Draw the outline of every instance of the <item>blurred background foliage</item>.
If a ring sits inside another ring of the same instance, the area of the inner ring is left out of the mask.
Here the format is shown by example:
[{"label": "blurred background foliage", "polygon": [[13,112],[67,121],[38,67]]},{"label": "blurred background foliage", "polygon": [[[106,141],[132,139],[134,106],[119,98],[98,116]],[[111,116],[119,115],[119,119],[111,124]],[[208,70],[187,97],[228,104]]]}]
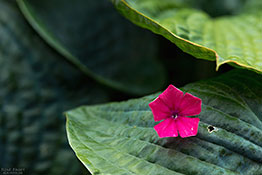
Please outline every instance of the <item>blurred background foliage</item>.
[{"label": "blurred background foliage", "polygon": [[91,0],[63,1],[59,0],[49,1],[40,0],[18,1],[23,13],[19,8],[16,1],[0,0],[0,131],[0,168],[26,168],[26,174],[60,175],[65,174],[88,174],[76,157],[68,144],[65,129],[65,118],[62,112],[84,104],[94,104],[112,101],[119,101],[144,95],[163,89],[171,83],[179,87],[191,82],[217,75],[231,68],[223,65],[219,72],[215,72],[215,63],[196,59],[180,50],[176,46],[160,36],[155,35],[134,25],[118,14],[111,3],[106,0],[95,1]]},{"label": "blurred background foliage", "polygon": [[126,20],[119,16],[118,12],[114,9],[108,0],[100,0],[99,2],[91,0],[76,0],[73,2],[69,0],[55,0],[51,1],[39,0],[29,0],[23,1],[18,1],[23,13],[30,23],[47,42],[66,58],[77,66],[85,73],[101,83],[126,92],[137,94],[151,93],[156,90],[162,87],[165,81],[165,71],[162,64],[156,58],[157,50],[157,42],[155,37],[148,31],[138,28]]}]

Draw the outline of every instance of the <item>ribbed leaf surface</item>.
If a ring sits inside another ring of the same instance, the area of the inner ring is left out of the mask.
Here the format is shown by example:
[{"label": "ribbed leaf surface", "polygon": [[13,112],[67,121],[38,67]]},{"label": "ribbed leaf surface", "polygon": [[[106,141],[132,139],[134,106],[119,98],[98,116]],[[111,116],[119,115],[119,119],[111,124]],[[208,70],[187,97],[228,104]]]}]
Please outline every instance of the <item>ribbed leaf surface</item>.
[{"label": "ribbed leaf surface", "polygon": [[154,92],[163,86],[165,79],[165,71],[157,59],[158,51],[156,38],[150,32],[137,27],[118,14],[111,3],[106,0],[76,0],[72,1],[68,0],[53,0],[49,1],[43,0],[17,0],[23,13],[30,23],[36,30],[50,45],[56,49],[68,59],[79,67],[81,70],[101,83],[105,84],[123,91],[135,94],[146,94]]},{"label": "ribbed leaf surface", "polygon": [[[260,72],[262,72],[262,12],[261,14],[262,4],[260,0],[245,1],[246,3],[239,11],[237,15],[231,16],[224,16],[215,18],[211,18],[207,13],[199,9],[198,7],[201,1],[186,0],[188,1],[172,0],[112,0],[118,10],[127,18],[136,24],[142,27],[150,30],[165,37],[169,40],[174,43],[184,51],[198,58],[217,61],[217,70],[221,64],[228,63],[240,66]],[[211,6],[207,9],[212,12],[211,5],[214,1],[204,1]],[[221,8],[219,5],[212,9],[214,12]],[[215,1],[218,2],[228,2],[226,1]]]},{"label": "ribbed leaf surface", "polygon": [[[148,106],[149,102],[156,98],[159,94],[149,96],[124,102],[93,106],[83,106],[66,113],[67,117],[67,132],[70,144],[78,157],[87,168],[94,174],[104,174],[121,175],[125,174],[150,175],[172,175],[176,174],[195,175],[219,175],[223,174],[228,175],[235,175],[239,174],[248,175],[261,175],[262,171],[262,85],[262,77],[255,73],[242,70],[234,70],[220,77],[187,85],[182,90],[190,93],[201,98],[203,102],[202,111],[199,116],[201,120],[198,133],[196,137],[183,138],[159,138],[153,128],[154,124],[152,113]],[[209,132],[210,127],[214,127],[214,132]]]}]

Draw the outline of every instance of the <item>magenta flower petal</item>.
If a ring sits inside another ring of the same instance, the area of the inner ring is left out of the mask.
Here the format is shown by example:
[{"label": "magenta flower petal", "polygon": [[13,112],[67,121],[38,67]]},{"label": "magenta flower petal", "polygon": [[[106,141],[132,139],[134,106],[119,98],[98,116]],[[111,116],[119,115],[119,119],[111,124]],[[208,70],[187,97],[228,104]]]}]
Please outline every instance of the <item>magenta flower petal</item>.
[{"label": "magenta flower petal", "polygon": [[179,116],[176,120],[176,128],[178,129],[179,133],[182,138],[187,137],[193,136],[197,135],[198,129],[199,120],[201,119],[197,118],[191,118]]},{"label": "magenta flower petal", "polygon": [[198,98],[188,93],[186,93],[182,99],[180,104],[179,107],[179,115],[182,116],[192,116],[200,114],[201,110],[201,101],[202,103],[201,99]]},{"label": "magenta flower petal", "polygon": [[167,137],[177,137],[178,135],[176,123],[174,119],[173,118],[169,118],[167,119],[166,119],[158,124],[154,126],[154,128],[158,134],[160,138]]},{"label": "magenta flower petal", "polygon": [[166,105],[168,106],[170,110],[174,112],[176,111],[178,106],[179,106],[180,102],[182,99],[184,95],[182,91],[178,89],[174,86],[173,85],[169,85],[167,89],[161,94],[160,93],[159,97],[165,104]]},{"label": "magenta flower petal", "polygon": [[170,110],[160,98],[158,98],[160,97],[156,98],[153,102],[149,103],[149,107],[151,108],[154,118],[155,122],[160,121],[167,118],[171,116],[171,114]]},{"label": "magenta flower petal", "polygon": [[182,138],[186,137],[195,136],[198,131],[199,118],[189,118],[185,116],[189,116],[198,115],[201,111],[201,106],[202,100],[188,93],[184,93],[172,85],[169,85],[167,89],[157,98],[152,102],[149,105],[152,111],[155,121],[159,121],[164,120],[155,126],[154,128],[158,134],[160,138],[167,137],[177,137],[179,133]]}]

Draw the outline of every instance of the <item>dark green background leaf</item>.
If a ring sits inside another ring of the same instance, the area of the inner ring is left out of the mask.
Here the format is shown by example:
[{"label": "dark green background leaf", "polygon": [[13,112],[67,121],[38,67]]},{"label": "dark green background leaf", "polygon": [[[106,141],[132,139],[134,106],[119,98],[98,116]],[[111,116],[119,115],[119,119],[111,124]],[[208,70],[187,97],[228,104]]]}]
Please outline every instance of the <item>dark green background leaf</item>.
[{"label": "dark green background leaf", "polygon": [[[184,51],[198,58],[209,60],[217,60],[217,70],[221,64],[228,63],[250,69],[258,72],[262,72],[262,49],[262,1],[258,0],[244,1],[234,1],[230,0],[226,1],[202,1],[186,0],[187,1],[174,0],[112,0],[116,7],[123,15],[134,23],[142,27],[150,30],[165,37]],[[219,17],[213,18],[202,10],[216,12]]]},{"label": "dark green background leaf", "polygon": [[[65,119],[62,115],[62,112],[78,105],[89,103],[89,104],[108,101],[110,99],[107,91],[96,85],[83,74],[67,62],[51,48],[49,48],[28,24],[23,17],[16,5],[15,1],[0,0],[0,101],[0,168],[25,168],[24,175],[43,175],[82,174],[81,167],[87,175],[88,173],[77,159],[70,148],[66,137],[65,126]],[[13,172],[0,170],[0,174],[9,173]]]},{"label": "dark green background leaf", "polygon": [[[114,174],[119,175],[123,174],[156,175],[162,174],[213,175],[229,174],[257,175],[261,175],[262,167],[262,77],[255,73],[243,70],[234,70],[216,78],[187,85],[181,89],[201,98],[203,102],[202,111],[199,117],[201,120],[199,127],[199,131],[197,136],[183,139],[179,138],[159,138],[153,128],[154,124],[152,113],[148,106],[149,102],[156,98],[159,94],[149,96],[124,102],[93,106],[84,106],[71,111],[67,112],[67,131],[69,142],[77,156],[90,171],[94,174]],[[209,133],[207,127],[210,125],[216,127],[217,131]]]},{"label": "dark green background leaf", "polygon": [[130,93],[139,94],[151,93],[162,87],[165,81],[165,72],[162,66],[157,59],[158,51],[156,38],[149,32],[138,28],[126,20],[117,13],[112,5],[109,1],[105,0],[96,1],[92,0],[77,0],[73,1],[57,0],[48,1],[44,0],[17,0],[20,6],[22,11],[30,23],[47,42],[80,68],[83,71],[100,82]]}]

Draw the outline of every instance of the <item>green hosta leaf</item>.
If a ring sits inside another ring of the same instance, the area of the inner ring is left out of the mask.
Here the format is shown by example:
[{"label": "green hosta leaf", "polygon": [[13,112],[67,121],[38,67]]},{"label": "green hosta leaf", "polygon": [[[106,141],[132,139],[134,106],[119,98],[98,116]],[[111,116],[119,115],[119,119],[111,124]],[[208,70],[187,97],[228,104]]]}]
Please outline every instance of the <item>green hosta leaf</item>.
[{"label": "green hosta leaf", "polygon": [[87,174],[87,172],[75,156],[69,146],[66,138],[65,125],[65,119],[61,112],[82,104],[104,102],[109,100],[109,94],[93,82],[87,79],[85,75],[67,62],[44,42],[27,23],[17,7],[15,1],[0,0],[0,87],[0,174],[14,174],[14,171],[2,171],[2,168],[24,168],[25,171],[16,173],[22,173],[25,175],[75,175]]},{"label": "green hosta leaf", "polygon": [[[112,0],[116,7],[123,15],[136,24],[144,28],[146,28],[158,34],[162,35],[175,44],[184,51],[198,58],[217,61],[217,70],[221,64],[228,63],[237,65],[260,72],[262,72],[262,12],[262,3],[258,0],[247,1],[243,8],[238,10],[238,15],[213,18],[199,8],[201,1],[187,0],[188,1],[172,0]],[[213,9],[213,13],[222,7],[219,2],[226,2],[230,5],[229,1],[220,1],[216,1],[203,1],[207,4],[209,12],[211,11],[209,5],[215,2],[217,2],[217,6]]]},{"label": "green hosta leaf", "polygon": [[[260,175],[262,171],[262,86],[262,77],[255,73],[243,70],[234,70],[216,78],[187,85],[181,89],[201,98],[203,102],[202,107],[202,111],[199,117],[201,120],[198,133],[196,137],[183,138],[159,138],[153,128],[156,123],[153,120],[153,116],[148,106],[149,102],[156,98],[159,94],[149,96],[124,102],[93,106],[84,106],[66,113],[67,117],[67,132],[70,144],[78,157],[87,168],[94,174],[110,174],[120,175],[124,174],[153,175],[185,174],[188,175],[219,175],[223,174],[228,175],[232,174],[255,175]],[[215,131],[210,133],[208,128],[215,127]]]},{"label": "green hosta leaf", "polygon": [[74,0],[76,1],[54,0],[49,1],[43,0],[17,0],[23,13],[31,24],[47,42],[80,68],[83,71],[100,82],[130,93],[139,94],[151,93],[162,87],[164,82],[164,71],[162,65],[158,62],[156,58],[158,54],[156,39],[153,34],[145,30],[138,28],[121,17],[115,10],[113,6],[109,1],[105,0],[96,1],[92,0]]}]

